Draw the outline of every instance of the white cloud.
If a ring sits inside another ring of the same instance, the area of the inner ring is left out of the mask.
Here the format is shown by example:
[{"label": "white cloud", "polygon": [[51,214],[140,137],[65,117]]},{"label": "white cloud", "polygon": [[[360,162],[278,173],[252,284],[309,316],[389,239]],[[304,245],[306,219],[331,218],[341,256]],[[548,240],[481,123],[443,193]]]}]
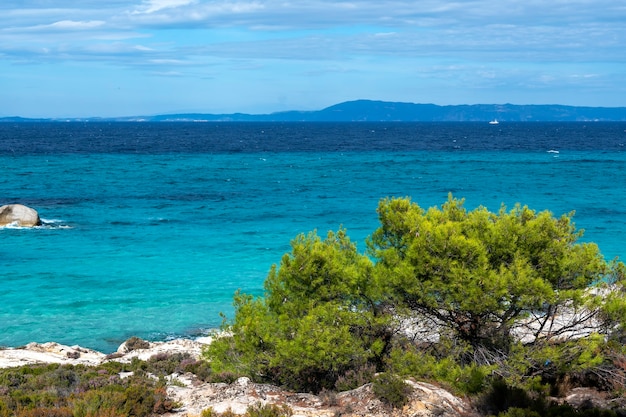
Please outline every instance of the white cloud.
[{"label": "white cloud", "polygon": [[71,30],[73,31],[78,30],[82,30],[91,29],[103,26],[106,22],[97,20],[87,21],[81,21],[65,20],[61,20],[53,23],[47,26],[40,26],[41,29],[50,28],[64,30]]},{"label": "white cloud", "polygon": [[380,83],[379,90],[384,89],[388,82],[408,84],[433,81],[441,88],[505,89],[509,86],[540,88],[557,85],[592,84],[598,88],[625,82],[626,9],[622,1],[608,0],[455,0],[347,0],[106,0],[18,0],[0,2],[0,56],[4,63],[98,63],[124,71],[134,67],[134,73],[183,76],[202,73],[203,68],[212,68],[211,79],[228,76],[218,68],[236,68],[241,77],[279,78],[278,71],[290,71],[290,76],[308,77],[294,83],[337,77],[364,76],[361,86]]},{"label": "white cloud", "polygon": [[101,20],[92,20],[85,22],[79,22],[72,20],[62,20],[49,25],[52,27],[63,29],[75,30],[90,29],[104,25],[105,22]]},{"label": "white cloud", "polygon": [[145,0],[143,5],[132,13],[142,13],[149,14],[157,12],[166,9],[176,8],[193,4],[197,2],[194,0]]}]

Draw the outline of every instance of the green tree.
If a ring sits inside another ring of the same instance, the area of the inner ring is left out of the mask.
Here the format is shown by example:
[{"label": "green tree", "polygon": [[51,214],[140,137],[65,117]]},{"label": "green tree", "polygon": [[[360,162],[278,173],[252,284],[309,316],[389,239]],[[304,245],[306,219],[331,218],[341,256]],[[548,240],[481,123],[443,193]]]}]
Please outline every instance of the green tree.
[{"label": "green tree", "polygon": [[549,211],[537,212],[519,204],[509,211],[504,206],[495,214],[482,207],[468,212],[461,201],[450,196],[442,206],[425,210],[406,198],[382,199],[378,208],[380,226],[368,240],[367,255],[359,253],[342,228],[322,239],[315,232],[297,236],[278,266],[273,265],[266,280],[264,298],[238,293],[234,296],[235,316],[223,325],[224,332],[204,351],[214,373],[228,379],[243,375],[300,390],[330,389],[378,371],[443,380],[462,391],[475,393],[487,386],[491,376],[501,377],[510,385],[544,392],[545,385],[574,374],[579,380],[592,373],[604,379],[603,384],[612,386],[611,375],[622,374],[623,352],[612,348],[624,341],[626,317],[625,268],[620,261],[605,262],[596,244],[578,242],[583,233],[575,228],[570,214],[555,218]]},{"label": "green tree", "polygon": [[467,212],[463,201],[450,196],[445,204],[425,210],[407,198],[387,199],[380,201],[378,212],[381,225],[368,240],[369,253],[377,260],[375,274],[385,282],[398,311],[404,308],[428,336],[445,334],[476,347],[506,349],[516,337],[530,343],[583,336],[596,332],[611,333],[618,328],[614,325],[624,319],[624,291],[612,291],[609,305],[604,300],[609,289],[623,288],[624,265],[617,262],[606,263],[595,243],[578,243],[583,231],[576,231],[571,214],[556,218],[548,211],[539,212],[517,205],[508,212],[504,206],[495,214],[482,207]]},{"label": "green tree", "polygon": [[358,253],[355,246],[348,238],[343,229],[336,233],[330,232],[323,241],[314,233],[299,236],[293,240],[291,253],[284,254],[279,267],[273,266],[265,283],[265,298],[258,298],[238,293],[235,297],[235,316],[232,323],[224,323],[229,336],[219,338],[210,345],[206,352],[215,373],[228,372],[252,376],[255,380],[275,382],[296,389],[318,391],[324,388],[333,388],[335,381],[346,372],[372,363],[382,366],[391,338],[388,316],[382,313],[380,288],[374,280],[372,262],[365,256]]}]

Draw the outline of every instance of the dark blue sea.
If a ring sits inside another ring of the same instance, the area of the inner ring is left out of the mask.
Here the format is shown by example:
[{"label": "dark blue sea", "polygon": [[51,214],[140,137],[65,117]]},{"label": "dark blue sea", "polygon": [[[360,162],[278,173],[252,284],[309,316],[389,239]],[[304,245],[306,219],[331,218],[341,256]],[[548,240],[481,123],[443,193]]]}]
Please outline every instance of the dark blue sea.
[{"label": "dark blue sea", "polygon": [[21,203],[37,209],[46,224],[35,229],[0,227],[0,346],[17,346],[32,342],[58,341],[110,352],[132,335],[152,340],[203,335],[221,324],[220,312],[232,315],[231,297],[237,289],[260,296],[267,271],[288,251],[291,238],[316,229],[320,235],[343,226],[361,251],[365,249],[365,238],[377,228],[376,206],[386,196],[408,196],[424,208],[444,203],[449,193],[464,199],[469,210],[482,204],[492,210],[519,202],[537,210],[550,210],[556,215],[575,211],[575,223],[586,231],[583,240],[597,242],[607,259],[626,256],[626,123],[339,123],[0,123],[0,204]]}]

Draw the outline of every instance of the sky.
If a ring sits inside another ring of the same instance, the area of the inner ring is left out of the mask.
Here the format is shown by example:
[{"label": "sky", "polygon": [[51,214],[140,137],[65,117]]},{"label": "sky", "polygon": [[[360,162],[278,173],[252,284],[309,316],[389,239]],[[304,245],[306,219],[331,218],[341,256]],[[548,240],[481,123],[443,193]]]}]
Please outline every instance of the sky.
[{"label": "sky", "polygon": [[0,2],[0,117],[114,117],[192,112],[264,114],[288,110],[318,110],[343,101],[365,99],[446,105],[465,104],[554,104],[613,107],[626,106],[626,0],[393,0],[312,0],[7,0]]}]

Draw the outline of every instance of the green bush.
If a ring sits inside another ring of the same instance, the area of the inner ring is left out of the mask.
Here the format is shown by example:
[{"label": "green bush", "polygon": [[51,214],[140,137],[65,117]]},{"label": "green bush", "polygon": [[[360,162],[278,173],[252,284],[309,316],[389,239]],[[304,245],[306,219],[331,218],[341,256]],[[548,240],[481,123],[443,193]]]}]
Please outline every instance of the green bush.
[{"label": "green bush", "polygon": [[389,373],[382,373],[375,377],[372,383],[372,389],[376,397],[382,402],[395,408],[400,408],[408,403],[410,395],[412,391],[410,385],[396,375]]},{"label": "green bush", "polygon": [[288,406],[284,405],[280,406],[273,404],[258,404],[253,406],[248,407],[245,416],[248,417],[288,417],[292,416],[293,412]]},{"label": "green bush", "polygon": [[406,344],[393,349],[388,360],[388,365],[391,372],[399,375],[438,383],[457,394],[464,395],[470,395],[479,393],[489,384],[489,378],[496,366],[490,365],[480,365],[470,362],[463,364],[462,357],[458,356],[459,352],[453,352],[449,349],[441,349],[447,354],[443,357],[440,352],[438,356],[434,356],[428,349]]},{"label": "green bush", "polygon": [[[0,417],[45,417],[123,417],[127,416],[146,417],[168,412],[175,408],[175,404],[168,398],[161,382],[149,376],[141,368],[150,366],[136,362],[131,364],[104,364],[98,367],[75,366],[54,364],[50,365],[33,365],[0,370]],[[140,369],[132,377],[122,379],[116,374],[127,367]]]},{"label": "green bush", "polygon": [[235,315],[233,323],[225,323],[224,329],[232,336],[216,338],[205,351],[205,357],[210,361],[213,373],[231,372],[236,375],[249,375],[254,381],[275,383],[296,390],[318,392],[322,389],[333,389],[338,378],[347,372],[371,364],[382,367],[393,332],[386,324],[391,317],[381,314],[380,289],[372,280],[372,261],[356,252],[356,247],[347,237],[344,230],[334,233],[330,232],[324,241],[314,233],[298,236],[292,243],[292,252],[283,257],[279,268],[274,265],[265,283],[266,295],[263,299],[239,293],[234,296]]},{"label": "green bush", "polygon": [[[259,404],[261,403],[249,407],[243,417],[289,417],[293,414],[292,410],[286,405],[279,406],[274,404]],[[229,410],[223,413],[217,413],[211,407],[202,411],[201,417],[242,417],[241,415],[236,414]]]}]

